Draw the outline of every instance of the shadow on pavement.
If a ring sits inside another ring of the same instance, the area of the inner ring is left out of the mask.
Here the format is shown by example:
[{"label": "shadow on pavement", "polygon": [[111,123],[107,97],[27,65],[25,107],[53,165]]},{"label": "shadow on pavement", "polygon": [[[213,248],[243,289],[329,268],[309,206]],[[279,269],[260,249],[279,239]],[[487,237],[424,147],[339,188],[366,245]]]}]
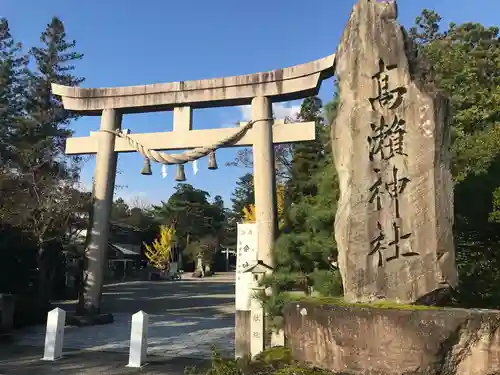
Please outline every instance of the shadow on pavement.
[{"label": "shadow on pavement", "polygon": [[[78,327],[65,327],[64,349],[90,349],[117,352],[127,352],[129,347],[131,318],[133,314],[141,310],[149,314],[148,342],[151,354],[182,357],[210,354],[210,348],[213,344],[222,352],[233,349],[235,316],[234,295],[234,282],[216,283],[204,281],[156,282],[147,281],[141,282],[128,282],[104,286],[102,311],[114,313],[115,323],[101,326]],[[27,327],[15,335],[16,345],[32,345],[43,349],[45,328],[41,326]],[[70,302],[58,305],[68,311],[75,307]],[[40,355],[44,352],[39,350]]]},{"label": "shadow on pavement", "polygon": [[[204,280],[203,282],[197,281],[162,281],[158,282],[144,281],[107,285],[103,287],[102,312],[107,313],[128,313],[133,314],[141,310],[149,314],[167,313],[172,312],[178,313],[183,312],[189,315],[202,315],[206,316],[223,315],[234,315],[235,290],[234,283],[211,282]],[[54,307],[60,307],[67,311],[74,311],[76,307],[76,302],[69,303],[53,303]]]},{"label": "shadow on pavement", "polygon": [[40,356],[32,347],[11,346],[7,349],[0,345],[0,374],[5,375],[17,375],[34,374],[38,375],[61,374],[71,375],[104,374],[160,374],[183,375],[185,368],[193,366],[202,367],[208,364],[207,360],[192,359],[178,357],[176,358],[166,358],[154,356],[149,356],[147,365],[140,369],[126,367],[128,360],[128,356],[120,353],[92,352],[66,353],[63,358],[55,362],[41,361]]},{"label": "shadow on pavement", "polygon": [[[142,310],[149,314],[164,313],[171,311],[183,311],[189,314],[201,314],[209,316],[217,314],[234,314],[234,299],[234,283],[194,282],[186,281],[174,282],[150,282],[109,286],[104,287],[102,309],[106,312],[117,313],[122,312],[133,313]],[[226,313],[221,307],[226,306]]]}]

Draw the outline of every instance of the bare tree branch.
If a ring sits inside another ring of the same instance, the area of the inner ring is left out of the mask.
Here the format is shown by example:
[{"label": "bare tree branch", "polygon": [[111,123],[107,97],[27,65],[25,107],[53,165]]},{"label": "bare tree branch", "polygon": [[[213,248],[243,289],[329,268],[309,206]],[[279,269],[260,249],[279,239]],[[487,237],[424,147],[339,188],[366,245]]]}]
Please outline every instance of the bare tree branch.
[{"label": "bare tree branch", "polygon": [[[290,178],[291,168],[291,162],[293,154],[293,144],[274,144],[275,164],[275,171],[277,179],[279,183],[285,183]],[[253,168],[253,153],[251,148],[244,148],[237,151],[235,159],[231,162],[226,162],[224,165],[242,168]],[[286,117],[285,119],[285,123],[289,123],[296,122],[298,118]]]}]

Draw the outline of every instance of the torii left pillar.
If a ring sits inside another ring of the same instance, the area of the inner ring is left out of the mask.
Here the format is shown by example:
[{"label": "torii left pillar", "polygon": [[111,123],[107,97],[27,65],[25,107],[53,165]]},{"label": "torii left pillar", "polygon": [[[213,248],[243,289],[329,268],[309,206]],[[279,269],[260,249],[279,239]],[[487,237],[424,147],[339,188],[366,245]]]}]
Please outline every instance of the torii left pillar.
[{"label": "torii left pillar", "polygon": [[84,306],[87,313],[100,313],[101,292],[103,283],[104,268],[106,263],[109,232],[109,224],[113,200],[117,161],[117,154],[115,151],[115,143],[116,135],[108,132],[121,128],[122,115],[114,109],[104,109],[102,113],[99,137],[95,171],[94,175],[93,198],[93,209],[91,233],[89,244],[86,250],[86,259],[87,263],[86,268],[85,297]]}]

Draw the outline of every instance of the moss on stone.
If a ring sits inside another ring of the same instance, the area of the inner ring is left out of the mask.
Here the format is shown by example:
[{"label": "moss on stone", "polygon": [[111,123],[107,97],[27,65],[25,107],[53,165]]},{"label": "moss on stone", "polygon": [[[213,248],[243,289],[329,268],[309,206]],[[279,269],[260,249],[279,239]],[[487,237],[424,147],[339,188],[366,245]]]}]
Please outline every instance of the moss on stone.
[{"label": "moss on stone", "polygon": [[288,295],[290,301],[305,302],[321,305],[330,305],[352,307],[360,307],[382,309],[407,310],[409,311],[416,310],[420,311],[425,310],[439,310],[443,307],[433,306],[403,304],[388,300],[380,300],[369,303],[353,303],[347,302],[341,297],[308,296],[293,294]]},{"label": "moss on stone", "polygon": [[272,347],[274,348],[269,348],[265,350],[261,353],[256,356],[254,360],[263,362],[268,363],[279,362],[283,364],[289,364],[293,362],[292,356],[289,348],[281,347]]},{"label": "moss on stone", "polygon": [[247,357],[236,360],[227,358],[223,358],[213,349],[211,362],[200,368],[190,367],[185,369],[185,375],[336,375],[328,370],[319,369],[299,362],[293,359],[290,349],[283,347],[276,347],[267,349],[258,355],[252,360]]}]

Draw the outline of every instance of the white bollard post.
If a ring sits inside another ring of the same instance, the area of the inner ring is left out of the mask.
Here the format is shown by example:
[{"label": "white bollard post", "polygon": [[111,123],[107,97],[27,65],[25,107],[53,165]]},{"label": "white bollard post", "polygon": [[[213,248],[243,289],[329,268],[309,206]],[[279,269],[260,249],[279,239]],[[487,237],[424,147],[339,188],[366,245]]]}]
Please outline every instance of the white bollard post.
[{"label": "white bollard post", "polygon": [[283,329],[278,329],[280,330],[273,330],[273,332],[271,334],[271,347],[284,347],[285,345],[285,337]]},{"label": "white bollard post", "polygon": [[251,298],[251,319],[250,326],[251,330],[250,345],[250,353],[252,358],[262,352],[265,348],[265,328],[264,313],[264,309],[260,301],[255,298]]},{"label": "white bollard post", "polygon": [[66,313],[65,311],[59,308],[55,308],[49,312],[47,318],[46,331],[44,352],[44,356],[42,360],[50,361],[54,361],[62,357],[62,353],[64,332]]},{"label": "white bollard post", "polygon": [[129,362],[127,366],[128,367],[140,368],[144,365],[147,358],[147,352],[148,320],[148,314],[142,311],[140,311],[132,316],[131,330],[130,343]]}]

